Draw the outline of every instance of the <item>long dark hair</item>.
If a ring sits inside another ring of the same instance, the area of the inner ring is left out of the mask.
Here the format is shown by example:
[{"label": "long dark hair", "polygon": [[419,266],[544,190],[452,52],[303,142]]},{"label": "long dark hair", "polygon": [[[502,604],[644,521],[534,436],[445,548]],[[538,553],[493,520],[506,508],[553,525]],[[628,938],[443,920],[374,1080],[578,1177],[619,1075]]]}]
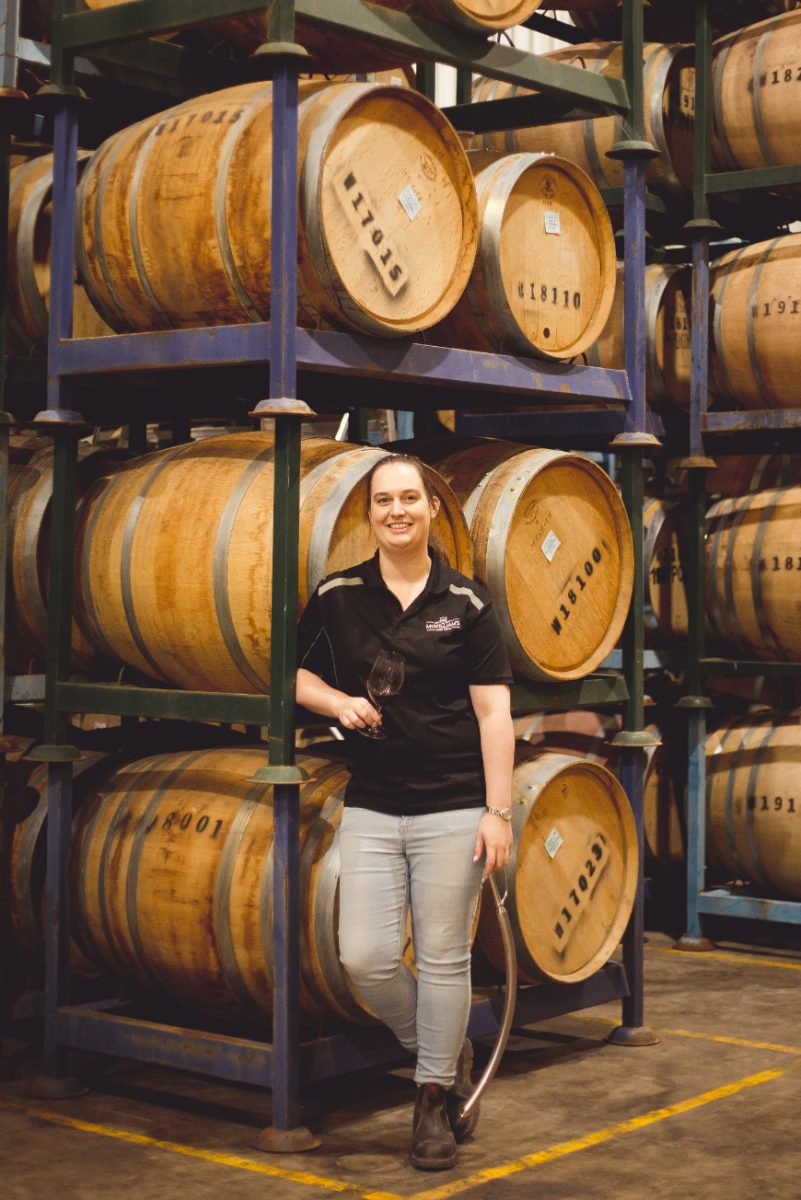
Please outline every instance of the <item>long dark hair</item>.
[{"label": "long dark hair", "polygon": [[[430,503],[437,499],[442,506],[442,499],[437,490],[428,467],[417,456],[403,453],[388,453],[377,460],[370,470],[366,478],[367,488],[367,510],[369,514],[372,495],[374,475],[378,470],[388,465],[399,464],[409,465],[415,468],[421,479],[426,496]],[[431,552],[442,561],[446,562],[448,557],[442,542],[430,528],[428,540],[428,545]]]}]

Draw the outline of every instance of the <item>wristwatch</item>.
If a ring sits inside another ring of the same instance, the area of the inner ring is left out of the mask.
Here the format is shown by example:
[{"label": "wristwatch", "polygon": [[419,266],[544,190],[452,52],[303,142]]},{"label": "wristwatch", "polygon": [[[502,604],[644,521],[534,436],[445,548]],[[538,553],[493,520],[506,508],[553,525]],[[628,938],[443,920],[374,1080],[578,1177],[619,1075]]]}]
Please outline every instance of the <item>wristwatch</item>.
[{"label": "wristwatch", "polygon": [[487,805],[486,808],[488,813],[498,816],[509,823],[512,819],[512,808],[508,807],[500,808]]}]

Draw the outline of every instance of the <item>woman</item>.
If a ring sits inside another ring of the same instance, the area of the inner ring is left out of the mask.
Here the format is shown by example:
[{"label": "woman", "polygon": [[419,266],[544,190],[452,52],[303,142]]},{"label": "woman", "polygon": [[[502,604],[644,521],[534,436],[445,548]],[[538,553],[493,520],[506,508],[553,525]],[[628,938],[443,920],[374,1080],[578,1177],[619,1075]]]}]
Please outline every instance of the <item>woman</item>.
[{"label": "woman", "polygon": [[[414,457],[392,454],[382,459],[369,475],[369,521],[379,547],[373,559],[327,577],[311,598],[299,625],[298,703],[313,712],[337,721],[345,731],[350,773],[340,834],[341,863],[339,944],[342,963],[361,995],[417,1060],[411,1164],[423,1170],[446,1169],[456,1162],[456,1144],[472,1132],[478,1112],[459,1120],[460,1108],[469,1094],[472,1048],[465,1036],[470,1006],[470,933],[482,879],[508,863],[512,844],[510,807],[514,746],[509,694],[512,679],[507,656],[487,592],[429,553],[429,531],[440,505],[424,466]],[[365,683],[380,650],[395,650],[406,660],[402,689],[379,710],[367,698]],[[417,980],[401,958],[408,907],[411,911]],[[384,738],[363,736],[379,726]]]}]

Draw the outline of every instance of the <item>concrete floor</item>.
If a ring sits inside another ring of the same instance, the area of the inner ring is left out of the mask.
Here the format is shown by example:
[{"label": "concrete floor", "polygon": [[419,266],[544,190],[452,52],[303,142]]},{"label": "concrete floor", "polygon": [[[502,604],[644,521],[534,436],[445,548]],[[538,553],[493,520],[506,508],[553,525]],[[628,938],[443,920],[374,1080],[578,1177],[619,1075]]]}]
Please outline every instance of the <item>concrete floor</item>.
[{"label": "concrete floor", "polygon": [[130,1063],[92,1062],[92,1092],[81,1099],[59,1102],[32,1101],[25,1096],[25,1064],[18,1079],[0,1085],[0,1197],[4,1200],[169,1200],[173,1197],[236,1200],[308,1200],[338,1195],[373,1200],[443,1200],[456,1195],[475,1200],[645,1200],[799,1200],[801,1196],[801,1140],[798,1123],[801,1082],[801,1030],[797,1029],[801,983],[801,948],[724,947],[703,956],[675,952],[665,934],[653,934],[646,949],[648,1020],[663,1040],[653,1048],[616,1048],[603,1041],[620,1014],[615,1005],[553,1020],[512,1039],[499,1075],[487,1094],[476,1136],[462,1147],[456,1169],[435,1175],[416,1172],[406,1164],[412,1094],[408,1070],[331,1084],[311,1097],[305,1118],[321,1135],[322,1147],[305,1155],[270,1157],[251,1149],[251,1139],[268,1118],[269,1098],[259,1093]]}]

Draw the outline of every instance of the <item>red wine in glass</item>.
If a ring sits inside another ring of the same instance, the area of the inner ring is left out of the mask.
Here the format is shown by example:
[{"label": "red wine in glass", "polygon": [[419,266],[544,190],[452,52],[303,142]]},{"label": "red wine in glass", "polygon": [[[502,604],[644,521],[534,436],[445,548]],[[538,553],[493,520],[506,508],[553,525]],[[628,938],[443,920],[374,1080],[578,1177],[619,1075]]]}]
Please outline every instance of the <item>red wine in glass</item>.
[{"label": "red wine in glass", "polygon": [[[403,656],[393,651],[381,650],[376,658],[366,681],[366,689],[372,705],[380,712],[382,703],[387,699],[399,693],[403,685],[405,670],[405,660]],[[377,724],[357,731],[365,736],[385,740],[387,736]]]}]

